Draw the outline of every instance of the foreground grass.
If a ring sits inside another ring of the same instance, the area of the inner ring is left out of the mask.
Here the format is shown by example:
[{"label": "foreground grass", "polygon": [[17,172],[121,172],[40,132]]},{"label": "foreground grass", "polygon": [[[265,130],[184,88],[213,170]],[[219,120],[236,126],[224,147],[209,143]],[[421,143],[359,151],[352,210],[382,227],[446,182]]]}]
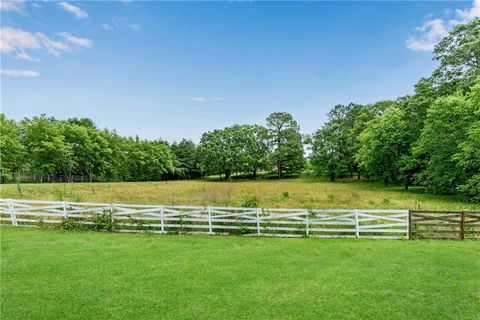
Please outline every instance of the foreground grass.
[{"label": "foreground grass", "polygon": [[3,227],[1,233],[1,319],[271,319],[479,319],[480,301],[480,242],[427,241],[335,240],[186,236],[160,236],[50,231]]},{"label": "foreground grass", "polygon": [[407,192],[400,186],[386,186],[374,182],[356,181],[331,183],[324,181],[294,179],[290,180],[241,181],[231,182],[193,181],[180,181],[113,183],[37,184],[22,184],[19,189],[16,184],[0,185],[0,191],[2,198],[14,198],[100,202],[180,205],[243,206],[248,199],[256,198],[258,207],[342,208],[423,209],[480,209],[480,205],[474,205],[463,202],[459,197],[447,196],[437,196],[424,194],[422,189],[416,187]]}]

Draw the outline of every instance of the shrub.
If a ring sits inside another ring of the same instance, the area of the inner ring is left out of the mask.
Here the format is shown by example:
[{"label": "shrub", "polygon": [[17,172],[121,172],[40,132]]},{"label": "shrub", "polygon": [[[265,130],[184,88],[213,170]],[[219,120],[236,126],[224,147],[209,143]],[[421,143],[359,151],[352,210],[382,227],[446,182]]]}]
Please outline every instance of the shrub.
[{"label": "shrub", "polygon": [[256,195],[248,194],[244,194],[243,196],[242,194],[242,199],[241,206],[244,207],[258,207],[259,205],[259,200]]},{"label": "shrub", "polygon": [[480,203],[480,174],[477,174],[468,180],[466,184],[460,186],[458,189],[464,196],[468,201],[475,203]]}]

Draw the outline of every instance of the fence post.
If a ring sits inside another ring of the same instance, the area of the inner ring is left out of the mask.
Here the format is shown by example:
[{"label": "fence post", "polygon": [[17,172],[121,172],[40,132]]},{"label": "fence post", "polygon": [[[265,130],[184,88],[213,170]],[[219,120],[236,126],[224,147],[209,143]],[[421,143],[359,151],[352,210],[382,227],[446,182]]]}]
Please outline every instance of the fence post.
[{"label": "fence post", "polygon": [[408,210],[408,214],[407,227],[408,230],[407,239],[410,240],[412,239],[412,232],[411,215],[411,210]]},{"label": "fence post", "polygon": [[465,228],[465,212],[463,211],[461,211],[461,215],[460,228],[460,240],[464,240]]},{"label": "fence post", "polygon": [[212,229],[211,215],[211,211],[210,207],[207,207],[208,216],[209,230],[209,234],[213,234]]},{"label": "fence post", "polygon": [[109,207],[111,218],[112,230],[113,232],[114,218],[114,208],[113,204],[110,204]]},{"label": "fence post", "polygon": [[11,219],[12,224],[13,226],[17,226],[18,224],[17,225],[16,215],[14,209],[13,203],[11,199],[8,199],[7,202]]},{"label": "fence post", "polygon": [[64,200],[62,203],[63,214],[65,219],[69,218],[68,217],[67,209],[66,204],[66,203]]},{"label": "fence post", "polygon": [[162,205],[160,209],[161,226],[161,233],[163,234],[165,233],[164,228],[164,216],[163,211],[164,207]]},{"label": "fence post", "polygon": [[259,211],[262,209],[258,208],[256,210],[256,214],[257,230],[257,236],[260,236],[260,224]]},{"label": "fence post", "polygon": [[306,226],[306,236],[309,237],[309,212],[307,209],[306,214],[305,220]]},{"label": "fence post", "polygon": [[358,238],[359,238],[359,226],[358,213],[358,209],[356,209],[354,210],[355,230],[355,237]]}]

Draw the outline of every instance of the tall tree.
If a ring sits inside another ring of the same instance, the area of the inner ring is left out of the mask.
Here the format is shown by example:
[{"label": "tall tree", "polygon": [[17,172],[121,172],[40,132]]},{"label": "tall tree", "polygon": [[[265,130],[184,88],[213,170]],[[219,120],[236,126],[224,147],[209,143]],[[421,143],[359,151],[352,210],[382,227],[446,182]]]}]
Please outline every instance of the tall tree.
[{"label": "tall tree", "polygon": [[432,77],[435,85],[450,91],[445,93],[452,93],[459,84],[461,88],[469,90],[475,80],[480,74],[480,18],[477,18],[466,24],[459,24],[434,47],[434,60],[439,61],[439,66],[433,73]]},{"label": "tall tree", "polygon": [[72,146],[66,143],[58,122],[54,119],[43,116],[21,120],[22,138],[22,144],[24,145],[29,156],[32,172],[40,175],[57,173],[64,175],[67,179],[75,167],[75,163],[72,156],[73,154]]},{"label": "tall tree", "polygon": [[276,165],[278,178],[282,178],[285,172],[292,174],[299,172],[304,167],[305,163],[302,137],[300,133],[300,127],[290,114],[285,112],[276,112],[269,115],[266,120],[270,139],[270,145],[272,149],[271,157],[272,161]]},{"label": "tall tree", "polygon": [[16,175],[24,164],[26,160],[25,155],[26,157],[25,149],[20,139],[20,129],[16,122],[12,120],[8,120],[3,113],[0,113],[0,159],[1,181],[8,181],[15,180]]},{"label": "tall tree", "polygon": [[174,175],[179,176],[185,179],[192,179],[200,177],[200,170],[198,160],[197,148],[194,142],[186,139],[182,139],[179,143],[174,142],[170,147],[172,151],[174,158]]},{"label": "tall tree", "polygon": [[403,155],[408,154],[410,148],[409,141],[409,132],[405,130],[406,126],[401,109],[397,107],[392,107],[384,114],[375,118],[368,123],[364,131],[360,134],[359,139],[361,146],[356,156],[359,165],[369,174],[381,177],[386,185],[390,183],[398,180],[400,173],[400,161]]},{"label": "tall tree", "polygon": [[470,105],[462,95],[439,97],[428,111],[427,118],[423,130],[414,150],[414,154],[424,162],[424,169],[416,175],[419,183],[425,185],[428,191],[434,193],[455,193],[457,186],[465,181],[466,177],[464,171],[457,164],[453,157],[458,152],[459,142],[467,140],[467,129],[472,122],[480,120],[476,119],[474,109],[479,107]]}]

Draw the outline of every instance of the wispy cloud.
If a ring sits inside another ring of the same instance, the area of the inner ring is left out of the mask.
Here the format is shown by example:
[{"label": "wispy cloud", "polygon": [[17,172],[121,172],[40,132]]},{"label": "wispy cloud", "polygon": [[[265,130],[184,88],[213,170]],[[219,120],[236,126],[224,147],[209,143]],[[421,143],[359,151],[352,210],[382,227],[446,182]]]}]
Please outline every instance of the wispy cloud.
[{"label": "wispy cloud", "polygon": [[220,97],[211,97],[195,96],[197,97],[192,97],[191,100],[195,102],[199,102],[214,101],[223,101],[224,99]]},{"label": "wispy cloud", "polygon": [[86,18],[88,17],[88,13],[80,8],[81,7],[76,6],[64,1],[58,3],[58,6],[62,9],[75,15],[76,18]]},{"label": "wispy cloud", "polygon": [[[438,18],[436,19],[429,19],[423,22],[421,26],[416,28],[417,34],[416,36],[412,36],[406,40],[406,45],[408,49],[415,51],[432,51],[437,43],[457,24],[466,23],[480,16],[480,0],[474,0],[471,8],[465,9],[464,10],[460,9],[455,10],[455,17],[447,22],[443,19]],[[447,9],[442,13],[445,15],[449,15],[453,13],[452,9]]]},{"label": "wispy cloud", "polygon": [[129,27],[133,30],[135,31],[139,31],[141,30],[141,26],[138,24],[129,24],[128,27]]},{"label": "wispy cloud", "polygon": [[71,34],[67,32],[63,32],[58,34],[66,39],[65,40],[72,44],[80,47],[89,48],[93,45],[93,41],[91,39],[78,37],[74,36]]},{"label": "wispy cloud", "polygon": [[6,11],[23,12],[24,6],[24,1],[2,1],[4,0],[0,1],[0,11]]},{"label": "wispy cloud", "polygon": [[33,61],[40,61],[30,56],[29,51],[40,50],[56,57],[60,57],[62,53],[68,52],[72,52],[72,46],[83,47],[88,48],[92,46],[92,40],[85,38],[81,38],[73,36],[69,33],[63,32],[59,34],[65,39],[63,41],[55,40],[40,32],[33,33],[16,28],[6,27],[0,29],[0,53],[11,55],[19,59]]},{"label": "wispy cloud", "polygon": [[143,28],[140,24],[127,22],[129,21],[128,20],[124,18],[116,18],[112,19],[108,22],[104,23],[101,25],[104,30],[108,31],[112,31],[117,29],[128,28],[134,31],[139,31]]},{"label": "wispy cloud", "polygon": [[0,71],[1,75],[9,77],[24,77],[35,78],[39,76],[40,75],[38,72],[31,70],[10,69],[9,69],[1,69]]}]

